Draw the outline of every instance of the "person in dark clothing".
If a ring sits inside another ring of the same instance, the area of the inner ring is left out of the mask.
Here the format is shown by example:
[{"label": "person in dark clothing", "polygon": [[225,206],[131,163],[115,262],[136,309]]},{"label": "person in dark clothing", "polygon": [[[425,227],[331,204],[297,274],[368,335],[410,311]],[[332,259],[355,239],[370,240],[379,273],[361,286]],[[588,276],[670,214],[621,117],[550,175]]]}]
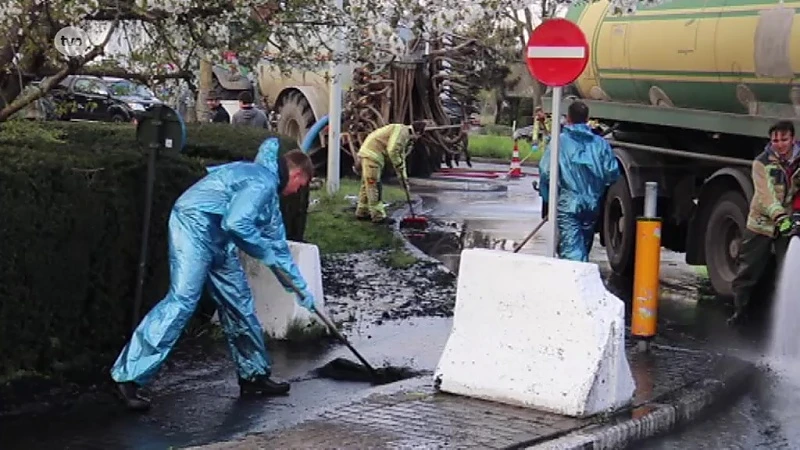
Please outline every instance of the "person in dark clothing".
[{"label": "person in dark clothing", "polygon": [[268,120],[266,114],[262,111],[254,107],[252,94],[248,91],[244,91],[238,95],[240,110],[235,113],[232,121],[233,125],[242,125],[263,128],[268,128]]},{"label": "person in dark clothing", "polygon": [[210,121],[213,123],[230,123],[231,121],[230,116],[223,106],[221,104],[218,98],[212,94],[210,94],[206,101],[211,115]]},{"label": "person in dark clothing", "polygon": [[732,284],[734,295],[735,312],[728,320],[728,325],[740,325],[747,322],[746,309],[754,290],[761,280],[768,262],[774,253],[779,268],[788,245],[788,236],[792,228],[792,199],[800,186],[800,171],[798,167],[800,152],[800,145],[795,140],[795,129],[790,121],[780,121],[769,129],[770,142],[762,153],[752,163],[752,177],[755,192],[751,201],[749,213],[741,247],[738,256],[738,269]]}]

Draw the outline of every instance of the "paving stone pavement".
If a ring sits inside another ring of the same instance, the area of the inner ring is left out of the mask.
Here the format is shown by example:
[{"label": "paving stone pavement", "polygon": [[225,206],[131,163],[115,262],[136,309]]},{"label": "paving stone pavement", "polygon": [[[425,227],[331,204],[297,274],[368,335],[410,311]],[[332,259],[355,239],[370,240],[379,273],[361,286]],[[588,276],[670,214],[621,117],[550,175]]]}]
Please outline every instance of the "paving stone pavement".
[{"label": "paving stone pavement", "polygon": [[716,376],[724,357],[700,351],[655,347],[648,353],[642,353],[629,346],[628,355],[637,389],[631,408],[611,418],[598,417],[578,419],[535,410],[437,392],[432,385],[432,377],[421,378],[415,386],[403,388],[396,392],[376,393],[363,400],[326,410],[315,418],[288,429],[249,435],[240,440],[197,447],[206,450],[345,448],[476,448],[495,449],[535,445],[599,423],[623,421],[640,417],[652,409],[649,405],[666,399],[688,386]]}]

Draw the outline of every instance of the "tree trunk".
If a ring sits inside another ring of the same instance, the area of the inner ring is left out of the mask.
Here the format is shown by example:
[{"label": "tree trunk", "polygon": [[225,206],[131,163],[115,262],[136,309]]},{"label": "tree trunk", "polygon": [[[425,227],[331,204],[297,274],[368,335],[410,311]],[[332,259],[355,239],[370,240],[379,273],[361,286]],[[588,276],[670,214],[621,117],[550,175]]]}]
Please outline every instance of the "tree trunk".
[{"label": "tree trunk", "polygon": [[209,112],[206,101],[211,90],[213,82],[213,78],[212,63],[205,59],[200,60],[197,100],[195,105],[197,121],[201,122],[207,122],[209,117]]}]

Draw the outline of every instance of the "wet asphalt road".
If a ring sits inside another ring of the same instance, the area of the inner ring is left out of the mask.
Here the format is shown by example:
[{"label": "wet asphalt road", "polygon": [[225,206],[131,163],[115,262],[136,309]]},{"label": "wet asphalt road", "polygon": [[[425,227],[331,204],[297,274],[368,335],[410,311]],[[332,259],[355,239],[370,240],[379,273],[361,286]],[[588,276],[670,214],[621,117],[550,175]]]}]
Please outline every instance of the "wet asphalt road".
[{"label": "wet asphalt road", "polygon": [[[250,432],[277,430],[311,417],[319,410],[355,400],[370,393],[371,387],[368,383],[334,381],[315,378],[311,371],[337,357],[353,358],[343,347],[336,347],[314,351],[276,349],[272,351],[274,372],[278,378],[300,380],[293,382],[290,396],[267,399],[239,399],[235,374],[224,347],[201,350],[191,358],[173,358],[173,365],[165,367],[152,389],[153,409],[146,415],[128,414],[110,397],[58,414],[51,414],[37,418],[0,419],[0,449],[122,449],[161,450],[232,439]],[[350,335],[353,343],[373,365],[409,366],[432,373],[449,333],[451,318],[417,318],[385,323],[381,326],[361,325]]]},{"label": "wet asphalt road", "polygon": [[[538,180],[537,169],[525,167],[523,178],[503,180],[474,179],[471,183],[448,177],[436,177],[436,183],[422,181],[413,191],[423,197],[426,215],[444,222],[464,222],[464,247],[493,248],[511,250],[527,236],[541,221],[541,199],[532,186],[532,181]],[[732,343],[743,348],[748,348],[747,342],[741,341],[724,326],[724,319],[729,312],[726,303],[707,296],[708,281],[699,275],[699,270],[685,264],[685,255],[662,249],[660,278],[662,291],[659,317],[660,331],[685,345],[709,346],[714,347],[722,343],[727,349]],[[611,271],[607,262],[605,249],[599,244],[599,239],[596,235],[590,257],[591,261],[597,263],[609,288],[623,300],[629,299],[633,280],[618,279]],[[428,242],[424,245],[434,248],[433,253],[456,273],[460,251],[448,240],[442,243]],[[547,223],[521,248],[521,253],[545,254],[551,225]],[[475,163],[472,169],[507,171],[506,165]]]},{"label": "wet asphalt road", "polygon": [[[652,450],[715,449],[800,449],[800,367],[786,377],[780,377],[772,373],[764,373],[758,377],[750,392],[721,406],[718,414],[677,433],[640,444],[636,448]],[[531,184],[538,170],[525,167],[526,176],[518,179],[464,182],[450,182],[451,190],[443,192],[421,186],[415,188],[415,192],[422,195],[428,208],[427,214],[445,221],[465,222],[465,247],[513,249],[541,220],[541,201]],[[696,269],[685,264],[684,255],[662,249],[661,281],[662,289],[659,307],[659,336],[680,346],[705,348],[737,356],[750,361],[759,361],[764,344],[765,330],[752,330],[745,336],[731,330],[723,323],[730,310],[725,302],[709,295],[708,283]],[[612,275],[605,256],[605,249],[600,245],[596,236],[590,259],[598,264],[609,288],[628,302],[631,280],[620,280]],[[548,224],[520,250],[525,253],[545,254]],[[448,251],[453,246],[443,245],[443,254],[438,256],[454,271],[458,266],[458,252]],[[474,169],[507,171],[506,165],[473,164]],[[495,185],[504,186],[499,191]]]},{"label": "wet asphalt road", "polygon": [[[335,347],[309,351],[274,349],[273,354],[275,375],[280,378],[294,380],[291,395],[283,398],[249,400],[239,399],[233,368],[223,346],[202,351],[165,369],[153,387],[154,410],[146,415],[132,415],[125,412],[110,398],[62,413],[36,418],[0,419],[0,449],[162,449],[228,440],[250,432],[278,430],[314,415],[317,411],[370,394],[371,387],[364,383],[349,383],[313,378],[312,370],[337,357],[351,357],[345,348]],[[531,186],[532,176],[522,178],[503,181],[451,184],[464,190],[444,190],[416,185],[413,192],[424,196],[428,215],[445,221],[464,222],[467,230],[465,242],[468,247],[497,247],[510,249],[540,221],[540,201]],[[698,302],[703,281],[694,270],[683,263],[683,255],[663,251],[662,283],[667,289],[661,303],[660,330],[672,340],[685,345],[711,346],[718,349],[736,347],[739,338],[730,334],[723,322],[725,311],[710,299]],[[366,322],[358,323],[352,337],[354,345],[375,365],[389,363],[432,372],[449,333],[451,318],[419,318],[384,322],[381,326]],[[686,434],[653,443],[654,449],[691,448],[755,448],[768,440],[758,417],[774,417],[768,408],[759,416],[751,410],[760,400],[753,397],[733,409],[739,416],[712,422],[705,429],[716,429],[721,436],[714,447],[704,447],[703,433],[690,430]],[[459,249],[450,238],[432,251],[456,272]],[[596,241],[591,258],[599,264],[605,277],[622,292],[628,283],[611,278],[605,262],[605,251]],[[534,253],[545,252],[546,226],[521,251]],[[475,168],[493,168],[508,170],[505,166],[475,164]],[[749,342],[741,342],[740,351],[749,351]],[[755,446],[739,447],[742,442],[753,442]],[[742,425],[741,420],[752,424],[751,429]],[[752,412],[753,419],[740,419]],[[527,173],[536,171],[525,167]],[[744,432],[750,439],[742,439]]]}]

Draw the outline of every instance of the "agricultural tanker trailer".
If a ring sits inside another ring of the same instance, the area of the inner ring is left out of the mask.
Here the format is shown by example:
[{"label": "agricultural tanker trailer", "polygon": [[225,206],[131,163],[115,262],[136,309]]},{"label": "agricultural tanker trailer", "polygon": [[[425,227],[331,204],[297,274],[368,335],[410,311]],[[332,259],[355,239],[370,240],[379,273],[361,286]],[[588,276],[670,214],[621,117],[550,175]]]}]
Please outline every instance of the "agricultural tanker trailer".
[{"label": "agricultural tanker trailer", "polygon": [[[410,41],[408,56],[396,57],[385,64],[347,65],[343,85],[344,96],[341,132],[341,173],[349,173],[354,155],[370,132],[388,123],[401,123],[410,124],[418,120],[426,120],[429,125],[421,140],[408,155],[407,168],[409,176],[427,176],[438,170],[443,162],[449,165],[465,156],[468,163],[466,125],[471,114],[477,111],[475,105],[477,93],[480,88],[476,75],[475,64],[484,49],[474,41],[450,35],[445,35],[429,40],[428,45],[420,39]],[[324,173],[327,162],[327,135],[324,130],[329,104],[329,79],[327,73],[295,70],[287,76],[265,63],[258,65],[259,90],[268,107],[277,116],[276,128],[279,133],[295,138],[300,145],[306,139],[311,143],[309,151],[318,173]]]},{"label": "agricultural tanker trailer", "polygon": [[[642,214],[645,181],[658,182],[658,215],[663,218],[662,245],[671,250],[685,253],[689,265],[706,265],[712,286],[719,295],[731,296],[737,256],[754,190],[750,173],[753,158],[765,148],[769,126],[782,119],[800,122],[800,2],[779,3],[754,0],[676,0],[656,6],[641,6],[634,15],[618,16],[611,14],[607,0],[569,8],[566,16],[584,31],[590,46],[590,61],[580,78],[565,89],[561,112],[577,97],[590,107],[590,117],[603,123],[624,175],[606,191],[597,228],[614,273],[630,276],[634,258],[636,217]],[[545,110],[552,111],[551,98],[544,98]]]}]

